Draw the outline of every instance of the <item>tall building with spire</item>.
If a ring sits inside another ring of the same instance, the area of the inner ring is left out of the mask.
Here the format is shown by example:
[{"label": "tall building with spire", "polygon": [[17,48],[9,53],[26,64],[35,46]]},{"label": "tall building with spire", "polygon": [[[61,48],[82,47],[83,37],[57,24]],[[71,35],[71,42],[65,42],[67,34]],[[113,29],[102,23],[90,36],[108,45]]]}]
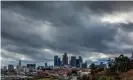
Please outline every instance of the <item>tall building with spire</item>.
[{"label": "tall building with spire", "polygon": [[68,65],[68,60],[67,53],[64,53],[62,60],[63,61],[63,65]]}]

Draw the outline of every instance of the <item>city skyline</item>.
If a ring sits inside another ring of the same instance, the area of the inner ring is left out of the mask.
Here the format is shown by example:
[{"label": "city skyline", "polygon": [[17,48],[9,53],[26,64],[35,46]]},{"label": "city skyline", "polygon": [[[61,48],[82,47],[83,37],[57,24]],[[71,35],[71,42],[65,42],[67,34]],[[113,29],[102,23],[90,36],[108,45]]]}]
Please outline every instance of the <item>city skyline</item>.
[{"label": "city skyline", "polygon": [[[25,66],[28,64],[36,64],[36,66],[47,66],[45,65],[50,66],[59,66],[57,67],[61,66],[60,67],[63,66],[67,65],[73,67],[75,67],[73,66],[71,66],[71,64],[69,60],[72,60],[72,57],[75,57],[76,61],[78,58],[79,62],[85,63],[83,62],[87,62],[85,61],[83,61],[82,56],[66,56],[70,58],[67,59],[68,64],[63,64],[63,55],[68,54],[66,52],[61,56],[55,55],[53,58],[52,64],[50,64],[46,62],[45,63],[42,59],[42,61],[38,61],[38,62],[42,62],[44,63],[40,65],[37,63],[34,62],[36,61],[30,61],[26,63],[25,64],[25,60],[18,60],[15,65],[12,63],[10,63],[6,65],[2,66],[2,68],[6,66],[7,67],[9,65],[13,65],[15,69],[16,68],[22,66],[20,67]],[[58,65],[58,60],[61,62],[59,63],[60,65]],[[76,68],[77,66],[78,65],[75,66]],[[77,64],[77,63],[76,62],[76,64]],[[63,65],[61,65],[61,64],[62,64]]]},{"label": "city skyline", "polygon": [[[66,67],[64,66],[73,67],[80,68],[83,66],[81,65],[86,65],[86,68],[90,68],[88,67],[93,63],[96,65],[100,65],[102,63],[104,65],[108,66],[108,62],[110,59],[114,60],[115,58],[109,58],[105,60],[102,59],[98,61],[94,61],[88,64],[88,61],[84,61],[82,57],[83,56],[65,56],[70,58],[67,59],[68,64],[67,62],[67,64],[63,62],[63,55],[67,55],[66,51],[62,56],[62,57],[57,56],[59,55],[55,55],[53,59],[53,63],[51,64],[50,64],[46,62],[45,63],[42,61],[40,62],[44,63],[40,65],[39,63],[39,66],[36,62],[35,64],[35,61],[25,63],[25,61],[23,60],[19,60],[15,65],[11,63],[7,64],[8,65],[1,66],[2,69],[6,67],[8,68],[9,65],[10,67],[10,65],[14,67],[14,69],[20,68],[21,66],[21,68],[26,66],[29,65],[36,65],[35,69],[36,68],[41,67],[46,67],[44,68],[51,67],[64,67],[62,66]],[[127,57],[130,59],[133,59],[133,54],[132,52],[131,56]]]},{"label": "city skyline", "polygon": [[[60,57],[57,55],[55,55],[53,59],[54,59],[53,64],[54,62],[53,66],[51,63],[51,65],[47,65],[47,62],[45,62],[45,63],[41,65],[37,65],[36,63],[30,62],[26,64],[21,64],[24,63],[23,60],[19,60],[17,64],[15,65],[11,64],[11,63],[7,65],[3,66],[2,67],[3,70],[5,67],[9,69],[9,67],[10,65],[12,70],[12,65],[14,69],[19,69],[23,67],[25,67],[31,65],[31,66],[35,65],[35,68],[41,67],[45,68],[52,67],[50,66],[55,67],[63,67],[67,66],[68,67],[83,68],[86,67],[84,68],[89,68],[90,63],[89,66],[86,60],[85,62],[82,58],[82,56],[70,56],[69,55],[70,59],[68,59],[67,53],[65,53],[62,55],[62,60],[61,58],[61,57]],[[67,55],[65,57],[67,57],[66,60],[64,60],[64,55]],[[99,62],[100,63],[95,65],[98,65],[102,62],[102,63],[106,64],[102,61],[101,62]],[[86,64],[86,66],[81,66],[85,64]],[[67,64],[66,62],[67,60]]]},{"label": "city skyline", "polygon": [[81,2],[83,1],[77,2],[72,2],[68,1],[64,2],[57,2],[59,1],[51,2],[47,1],[43,2],[28,2],[24,1],[14,2],[9,2],[11,1],[6,2],[2,1],[1,4],[1,55],[0,59],[1,59],[2,66],[10,64],[18,64],[18,60],[23,60],[22,65],[30,62],[32,63],[36,63],[39,65],[45,65],[46,62],[49,65],[54,65],[54,56],[57,55],[61,58],[64,53],[66,52],[68,56],[68,61],[71,57],[69,56],[82,56],[83,60],[88,62],[89,64],[96,61],[105,61],[109,58],[117,57],[121,54],[130,57],[133,52],[133,17],[131,17],[133,13],[133,2],[124,1],[124,2],[113,1],[109,2],[104,1],[100,2],[99,1],[93,2],[94,1]]}]

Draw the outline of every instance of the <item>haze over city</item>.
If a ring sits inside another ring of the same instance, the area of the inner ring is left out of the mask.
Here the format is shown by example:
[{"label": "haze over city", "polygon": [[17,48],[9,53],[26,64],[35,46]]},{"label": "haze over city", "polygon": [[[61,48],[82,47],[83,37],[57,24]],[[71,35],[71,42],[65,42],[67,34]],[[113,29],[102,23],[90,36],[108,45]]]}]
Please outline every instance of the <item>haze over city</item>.
[{"label": "haze over city", "polygon": [[118,57],[120,54],[124,54],[126,56],[131,57],[131,53],[133,53],[133,16],[132,18],[133,10],[133,2],[127,2],[129,1],[121,2],[105,2],[107,1],[101,2],[97,1],[97,2],[90,1],[86,2],[72,2],[66,1],[62,2],[58,1],[52,2],[48,1],[42,2],[24,2],[18,1],[20,2],[1,2],[1,58],[2,66],[10,64],[14,64],[14,65],[18,64],[18,60],[22,60],[22,64],[32,63],[36,63],[38,65],[44,65],[46,61],[49,65],[53,65],[54,60],[54,56],[57,55],[61,58],[64,53],[67,53],[69,60],[71,56],[82,56],[83,60],[88,62],[89,65],[93,62],[97,62],[101,61],[106,62],[108,58]]}]

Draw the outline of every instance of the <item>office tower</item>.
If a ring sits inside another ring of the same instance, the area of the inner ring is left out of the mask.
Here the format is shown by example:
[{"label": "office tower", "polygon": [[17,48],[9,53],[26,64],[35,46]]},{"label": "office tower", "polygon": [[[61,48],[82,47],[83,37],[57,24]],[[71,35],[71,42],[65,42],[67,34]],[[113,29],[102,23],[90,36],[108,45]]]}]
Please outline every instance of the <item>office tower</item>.
[{"label": "office tower", "polygon": [[45,63],[45,68],[47,68],[47,63]]},{"label": "office tower", "polygon": [[19,60],[19,68],[21,68],[21,60]]},{"label": "office tower", "polygon": [[79,63],[81,69],[82,67],[82,65],[83,61],[81,56],[79,56]]},{"label": "office tower", "polygon": [[26,72],[26,66],[21,66],[23,71]]},{"label": "office tower", "polygon": [[8,70],[11,71],[15,70],[14,69],[14,65],[10,64],[8,66]]},{"label": "office tower", "polygon": [[63,57],[62,61],[63,59],[63,65],[68,65],[68,60],[67,53],[64,53]]},{"label": "office tower", "polygon": [[71,65],[72,67],[76,67],[76,56],[71,56]]},{"label": "office tower", "polygon": [[80,55],[79,57],[79,62],[82,63],[83,63],[82,57]]},{"label": "office tower", "polygon": [[69,60],[69,66],[71,66],[71,60]]},{"label": "office tower", "polygon": [[87,67],[87,62],[83,63],[82,64],[82,68],[86,69]]},{"label": "office tower", "polygon": [[21,65],[21,60],[19,60],[18,67],[17,66],[18,72],[20,75]]},{"label": "office tower", "polygon": [[80,65],[79,59],[76,59],[76,67],[78,67],[79,69]]},{"label": "office tower", "polygon": [[61,66],[63,66],[63,63],[64,62],[60,61]]},{"label": "office tower", "polygon": [[58,66],[58,56],[54,56],[54,66]]},{"label": "office tower", "polygon": [[61,66],[61,60],[62,59],[58,58],[58,66]]},{"label": "office tower", "polygon": [[36,64],[27,64],[27,68],[30,70],[35,70],[36,66]]}]

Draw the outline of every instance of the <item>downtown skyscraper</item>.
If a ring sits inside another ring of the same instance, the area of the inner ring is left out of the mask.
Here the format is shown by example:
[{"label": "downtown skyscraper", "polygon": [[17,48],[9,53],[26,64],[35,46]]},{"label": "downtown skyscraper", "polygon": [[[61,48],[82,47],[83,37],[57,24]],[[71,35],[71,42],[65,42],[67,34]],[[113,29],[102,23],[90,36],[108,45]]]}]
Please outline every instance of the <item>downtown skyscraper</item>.
[{"label": "downtown skyscraper", "polygon": [[62,59],[58,58],[58,66],[61,66],[61,60]]},{"label": "downtown skyscraper", "polygon": [[70,66],[75,67],[76,67],[76,56],[71,56],[71,59],[70,62],[71,60],[70,64],[71,62]]},{"label": "downtown skyscraper", "polygon": [[54,57],[54,66],[61,66],[61,60],[57,55],[55,56]]},{"label": "downtown skyscraper", "polygon": [[62,61],[61,58],[59,58],[56,54],[54,57],[54,66],[56,67],[67,66],[72,67],[83,68],[81,67],[86,68],[86,65],[88,64],[84,63],[83,64],[83,60],[81,56],[78,57],[78,59],[76,59],[76,56],[71,56],[71,60],[70,58],[69,63],[68,65],[68,57],[67,53],[64,53],[62,57]]},{"label": "downtown skyscraper", "polygon": [[58,56],[56,56],[58,55],[54,56],[54,66],[58,66]]},{"label": "downtown skyscraper", "polygon": [[67,53],[64,53],[62,60],[63,61],[63,65],[68,65],[68,60]]}]

